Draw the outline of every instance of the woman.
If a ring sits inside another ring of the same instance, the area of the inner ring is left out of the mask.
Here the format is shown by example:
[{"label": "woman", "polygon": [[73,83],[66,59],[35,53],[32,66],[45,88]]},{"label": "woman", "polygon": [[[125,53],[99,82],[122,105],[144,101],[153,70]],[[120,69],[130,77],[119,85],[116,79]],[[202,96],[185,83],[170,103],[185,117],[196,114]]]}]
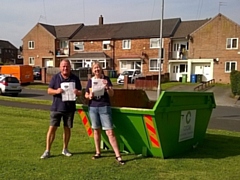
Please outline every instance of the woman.
[{"label": "woman", "polygon": [[[125,163],[124,162],[121,157],[116,138],[113,130],[113,126],[111,114],[110,99],[109,97],[114,95],[114,92],[112,88],[112,84],[109,78],[102,73],[103,71],[101,66],[99,62],[95,62],[92,67],[92,73],[94,74],[93,78],[89,79],[86,89],[85,96],[85,98],[89,99],[89,113],[92,125],[92,129],[94,130],[94,139],[96,151],[96,154],[91,158],[93,159],[97,159],[101,157],[100,145],[101,139],[101,128],[106,131],[109,141],[113,149],[118,163],[123,165]],[[105,88],[104,93],[103,95],[99,96],[95,96],[93,92],[92,91],[92,81],[94,81],[98,79],[102,79]]]}]

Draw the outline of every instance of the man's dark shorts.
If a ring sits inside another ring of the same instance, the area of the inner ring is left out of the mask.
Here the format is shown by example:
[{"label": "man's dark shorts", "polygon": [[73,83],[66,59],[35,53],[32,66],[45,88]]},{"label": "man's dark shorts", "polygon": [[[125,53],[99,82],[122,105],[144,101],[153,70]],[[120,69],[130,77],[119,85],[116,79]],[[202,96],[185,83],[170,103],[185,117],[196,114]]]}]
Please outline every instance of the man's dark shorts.
[{"label": "man's dark shorts", "polygon": [[64,127],[67,127],[72,128],[73,126],[73,122],[75,111],[71,112],[63,112],[51,111],[50,114],[50,126],[52,126],[59,127],[60,125],[61,119],[63,119]]}]

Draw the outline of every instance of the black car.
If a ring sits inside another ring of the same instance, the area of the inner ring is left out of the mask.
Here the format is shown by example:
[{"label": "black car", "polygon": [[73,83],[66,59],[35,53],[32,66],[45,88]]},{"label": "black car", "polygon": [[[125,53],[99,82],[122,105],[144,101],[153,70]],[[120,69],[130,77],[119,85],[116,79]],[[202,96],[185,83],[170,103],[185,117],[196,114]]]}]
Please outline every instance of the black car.
[{"label": "black car", "polygon": [[35,67],[34,66],[33,71],[34,80],[41,80],[41,68],[39,67]]}]

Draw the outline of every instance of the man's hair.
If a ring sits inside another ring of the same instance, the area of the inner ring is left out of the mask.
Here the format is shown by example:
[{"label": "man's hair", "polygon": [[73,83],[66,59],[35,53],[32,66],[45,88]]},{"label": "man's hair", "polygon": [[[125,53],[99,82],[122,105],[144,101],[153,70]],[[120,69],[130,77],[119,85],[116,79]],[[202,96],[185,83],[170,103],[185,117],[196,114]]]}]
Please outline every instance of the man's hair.
[{"label": "man's hair", "polygon": [[60,64],[63,62],[67,62],[70,66],[70,63],[71,65],[70,60],[66,59],[62,59],[60,62]]}]

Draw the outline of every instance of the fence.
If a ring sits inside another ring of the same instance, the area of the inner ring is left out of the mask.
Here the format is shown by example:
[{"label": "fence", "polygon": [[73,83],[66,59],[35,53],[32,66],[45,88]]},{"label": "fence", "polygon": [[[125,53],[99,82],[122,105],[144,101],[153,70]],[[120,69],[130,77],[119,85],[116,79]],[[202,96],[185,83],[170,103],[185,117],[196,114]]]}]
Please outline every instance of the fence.
[{"label": "fence", "polygon": [[[135,88],[138,89],[152,90],[156,90],[158,86],[158,75],[148,75],[150,76],[141,77],[137,78],[135,82]],[[161,75],[161,83],[169,81],[169,73],[166,73]]]},{"label": "fence", "polygon": [[[47,83],[47,85],[50,81],[53,75],[57,74],[60,71],[59,68],[42,68],[42,83]],[[90,72],[88,68],[82,68],[84,69],[76,70],[72,70],[71,72],[80,78],[81,81],[87,81],[88,79],[88,75]]]},{"label": "fence", "polygon": [[198,91],[207,90],[209,88],[213,87],[215,83],[215,79],[213,79],[206,82],[203,82],[199,85],[194,88],[194,91]]}]

